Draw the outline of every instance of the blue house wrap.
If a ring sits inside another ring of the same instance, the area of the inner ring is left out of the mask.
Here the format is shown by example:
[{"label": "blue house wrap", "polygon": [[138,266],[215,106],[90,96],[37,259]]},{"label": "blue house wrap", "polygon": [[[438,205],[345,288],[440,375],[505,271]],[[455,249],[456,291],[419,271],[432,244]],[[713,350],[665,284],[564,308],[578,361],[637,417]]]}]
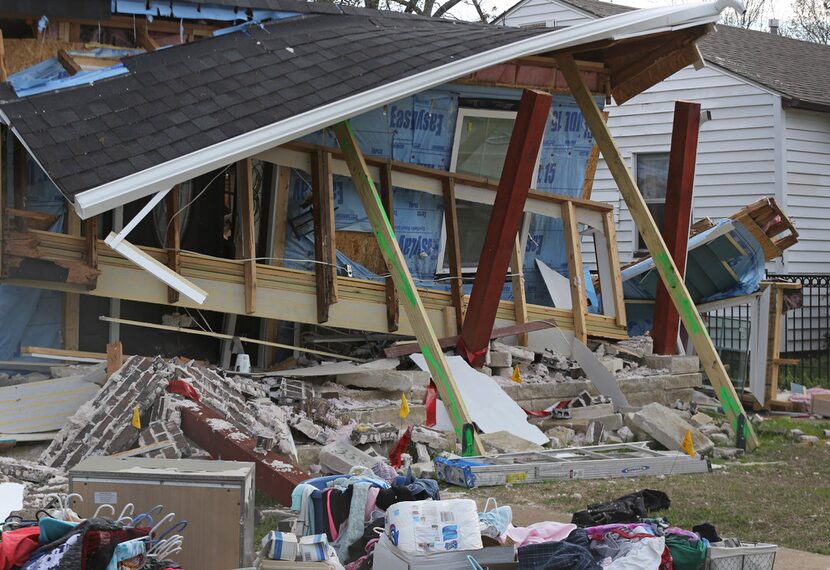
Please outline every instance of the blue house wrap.
[{"label": "blue house wrap", "polygon": [[[356,117],[350,121],[365,154],[449,171],[460,97],[469,97],[519,100],[518,90],[477,88],[450,85],[413,96]],[[585,170],[593,144],[592,136],[576,103],[570,96],[555,94],[540,155],[536,189],[554,194],[581,196]],[[418,287],[449,290],[448,279],[437,276],[443,224],[443,201],[440,196],[396,187],[394,194],[394,216],[396,237]],[[526,297],[529,303],[551,306],[552,302],[535,262],[537,258],[564,275],[568,275],[567,258],[561,219],[532,214],[523,265],[526,283]],[[335,230],[371,232],[370,224],[353,184],[348,177],[334,175]],[[289,226],[286,238],[286,265],[300,269],[313,270],[313,264],[297,260],[314,259],[312,235],[298,237]],[[308,174],[296,170],[292,173],[289,220],[308,211],[302,207],[312,192]],[[349,263],[354,277],[380,281],[384,276],[375,274],[339,253],[337,262],[342,266]],[[337,143],[332,133],[321,131],[303,138],[307,142],[336,148]],[[589,300],[593,311],[598,311],[598,300],[586,270]],[[502,295],[503,299],[512,299],[512,288],[508,282]],[[468,283],[464,288],[468,294],[472,286]]]}]

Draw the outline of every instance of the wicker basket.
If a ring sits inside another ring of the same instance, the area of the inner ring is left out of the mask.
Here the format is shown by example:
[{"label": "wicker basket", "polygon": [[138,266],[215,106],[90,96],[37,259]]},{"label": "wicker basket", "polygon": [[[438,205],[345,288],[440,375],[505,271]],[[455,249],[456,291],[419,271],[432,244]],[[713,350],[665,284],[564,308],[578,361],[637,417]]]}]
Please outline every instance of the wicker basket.
[{"label": "wicker basket", "polygon": [[705,570],[773,570],[776,552],[778,548],[776,545],[760,543],[741,543],[735,546],[730,546],[723,543],[714,543],[709,547],[705,566]]}]

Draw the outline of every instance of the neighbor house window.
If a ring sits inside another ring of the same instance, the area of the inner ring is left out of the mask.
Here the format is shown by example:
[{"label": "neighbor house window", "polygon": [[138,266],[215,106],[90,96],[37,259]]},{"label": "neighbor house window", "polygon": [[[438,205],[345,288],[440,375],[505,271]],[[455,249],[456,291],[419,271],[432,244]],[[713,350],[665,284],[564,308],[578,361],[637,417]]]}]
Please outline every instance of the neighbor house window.
[{"label": "neighbor house window", "polygon": [[[515,111],[503,111],[460,108],[458,114],[450,170],[455,172],[485,177],[497,181],[500,177],[516,115]],[[484,242],[492,208],[491,206],[456,199],[462,270],[466,273],[475,272]],[[449,268],[449,258],[446,246],[446,224],[443,229],[439,258],[441,262],[438,272],[447,273]]]},{"label": "neighbor house window", "polygon": [[[662,234],[666,199],[669,156],[668,152],[660,153],[644,153],[636,154],[634,158],[637,184],[644,198],[648,208]],[[648,251],[642,236],[638,231],[637,240],[637,251]]]}]

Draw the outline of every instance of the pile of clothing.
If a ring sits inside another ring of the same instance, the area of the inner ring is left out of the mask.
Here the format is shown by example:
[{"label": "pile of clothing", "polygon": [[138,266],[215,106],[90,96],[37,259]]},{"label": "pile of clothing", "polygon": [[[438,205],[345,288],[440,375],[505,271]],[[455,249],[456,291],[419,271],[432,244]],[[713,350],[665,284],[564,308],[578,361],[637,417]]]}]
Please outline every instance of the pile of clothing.
[{"label": "pile of clothing", "polygon": [[164,570],[181,568],[166,557],[173,551],[160,547],[164,541],[158,539],[152,529],[145,525],[133,524],[131,519],[117,521],[102,517],[81,519],[70,509],[63,508],[50,512],[40,510],[34,519],[28,520],[19,516],[10,516],[4,521],[0,538],[0,570]]},{"label": "pile of clothing", "polygon": [[391,505],[402,502],[440,499],[438,484],[435,480],[414,478],[410,469],[406,476],[401,476],[386,463],[379,462],[369,469],[357,469],[348,475],[338,475],[313,479],[297,485],[292,494],[292,510],[299,514],[293,530],[297,536],[324,535],[336,556],[328,556],[326,561],[336,569],[340,564],[348,570],[364,570],[372,567],[372,552],[386,521],[386,511]]}]

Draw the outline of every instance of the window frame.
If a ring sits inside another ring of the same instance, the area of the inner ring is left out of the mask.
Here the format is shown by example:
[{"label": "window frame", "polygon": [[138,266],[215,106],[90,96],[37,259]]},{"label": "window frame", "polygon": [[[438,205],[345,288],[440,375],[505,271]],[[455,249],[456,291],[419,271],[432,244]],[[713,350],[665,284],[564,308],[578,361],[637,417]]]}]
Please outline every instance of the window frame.
[{"label": "window frame", "polygon": [[[463,120],[468,117],[487,118],[514,119],[514,126],[518,112],[505,110],[469,107],[459,107],[455,126],[449,171],[455,173],[457,165],[461,139]],[[447,247],[446,212],[442,217],[441,233],[439,242],[438,261],[435,275],[448,276],[450,272]],[[521,251],[525,251],[529,234],[531,214],[524,213],[519,233]],[[532,176],[531,189],[535,184],[537,179],[541,154],[542,150],[540,146]],[[478,269],[478,263],[473,267],[462,267],[462,275],[474,276]]]},{"label": "window frame", "polygon": [[[645,150],[641,151],[636,151],[632,153],[632,173],[638,189],[644,201],[647,205],[652,204],[661,204],[665,207],[668,191],[668,173],[670,154],[670,150]],[[639,183],[639,169],[641,157],[646,156],[654,156],[656,155],[665,155],[667,160],[666,165],[666,188],[662,199],[652,198],[648,198],[644,195]],[[634,254],[638,256],[649,255],[648,247],[642,241],[642,235],[635,226],[634,250]]]}]

